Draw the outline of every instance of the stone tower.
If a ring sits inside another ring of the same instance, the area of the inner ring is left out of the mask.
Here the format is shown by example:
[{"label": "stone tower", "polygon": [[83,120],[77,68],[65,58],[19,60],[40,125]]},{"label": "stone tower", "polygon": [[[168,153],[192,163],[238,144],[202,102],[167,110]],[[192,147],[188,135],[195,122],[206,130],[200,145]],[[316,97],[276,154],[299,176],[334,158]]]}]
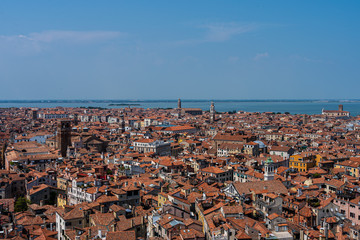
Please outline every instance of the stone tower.
[{"label": "stone tower", "polygon": [[121,133],[125,132],[125,120],[124,115],[121,115],[120,118],[120,131]]},{"label": "stone tower", "polygon": [[71,146],[71,121],[69,120],[62,120],[58,123],[57,132],[57,147],[60,151],[62,157],[66,157],[67,153],[67,150],[68,146]]},{"label": "stone tower", "polygon": [[38,111],[36,110],[32,110],[32,115],[31,113],[32,120],[37,120],[38,116]]},{"label": "stone tower", "polygon": [[76,126],[79,122],[79,117],[77,113],[75,113],[74,116],[74,123]]},{"label": "stone tower", "polygon": [[343,111],[343,105],[341,103],[338,107],[339,112],[340,111]]},{"label": "stone tower", "polygon": [[275,171],[274,163],[271,158],[272,157],[268,157],[268,158],[265,163],[265,167],[264,180],[265,181],[273,180],[274,178],[274,169]]},{"label": "stone tower", "polygon": [[177,110],[176,108],[178,118],[181,118],[182,112],[181,106],[182,108],[181,104],[181,100],[179,97],[178,101]]},{"label": "stone tower", "polygon": [[214,102],[212,100],[210,108],[210,121],[212,124],[215,120],[215,115],[216,111],[215,110]]},{"label": "stone tower", "polygon": [[308,123],[308,119],[306,114],[304,114],[303,117],[303,123],[304,125]]}]

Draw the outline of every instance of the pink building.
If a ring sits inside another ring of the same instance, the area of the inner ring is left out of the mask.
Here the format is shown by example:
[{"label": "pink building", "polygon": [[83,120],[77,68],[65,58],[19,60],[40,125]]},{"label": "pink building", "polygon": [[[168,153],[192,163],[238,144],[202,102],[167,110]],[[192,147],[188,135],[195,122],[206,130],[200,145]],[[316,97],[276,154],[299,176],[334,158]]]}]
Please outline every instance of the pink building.
[{"label": "pink building", "polygon": [[333,200],[333,203],[339,207],[338,212],[342,214],[347,218],[357,225],[359,225],[360,223],[360,196],[352,200],[349,200],[337,198]]}]

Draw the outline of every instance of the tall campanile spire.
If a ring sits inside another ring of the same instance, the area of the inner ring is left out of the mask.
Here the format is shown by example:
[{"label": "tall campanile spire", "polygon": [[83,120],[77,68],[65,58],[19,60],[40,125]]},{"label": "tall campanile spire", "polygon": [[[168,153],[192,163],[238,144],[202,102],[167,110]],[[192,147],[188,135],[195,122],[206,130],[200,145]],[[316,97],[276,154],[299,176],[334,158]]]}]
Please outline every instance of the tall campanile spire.
[{"label": "tall campanile spire", "polygon": [[212,124],[215,120],[215,112],[216,114],[215,109],[214,103],[212,100],[210,108],[210,121]]}]

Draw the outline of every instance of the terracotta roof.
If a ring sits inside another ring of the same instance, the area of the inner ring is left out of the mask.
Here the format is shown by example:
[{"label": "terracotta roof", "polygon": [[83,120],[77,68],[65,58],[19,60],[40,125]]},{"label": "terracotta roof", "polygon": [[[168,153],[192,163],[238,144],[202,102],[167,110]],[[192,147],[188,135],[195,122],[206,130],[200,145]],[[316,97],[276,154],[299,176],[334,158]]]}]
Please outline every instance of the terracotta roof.
[{"label": "terracotta roof", "polygon": [[217,167],[216,167],[210,166],[212,167],[207,167],[200,170],[201,172],[205,172],[217,174],[224,173],[225,171]]},{"label": "terracotta roof", "polygon": [[115,232],[108,232],[106,236],[106,240],[136,240],[136,236],[135,231],[117,231]]},{"label": "terracotta roof", "polygon": [[265,190],[268,192],[278,193],[282,194],[286,194],[289,192],[288,191],[281,181],[277,180],[272,180],[270,181],[264,181],[248,182],[240,183],[242,182],[237,182],[233,183],[233,185],[236,189],[239,194],[248,194],[252,192],[253,191],[258,191]]}]

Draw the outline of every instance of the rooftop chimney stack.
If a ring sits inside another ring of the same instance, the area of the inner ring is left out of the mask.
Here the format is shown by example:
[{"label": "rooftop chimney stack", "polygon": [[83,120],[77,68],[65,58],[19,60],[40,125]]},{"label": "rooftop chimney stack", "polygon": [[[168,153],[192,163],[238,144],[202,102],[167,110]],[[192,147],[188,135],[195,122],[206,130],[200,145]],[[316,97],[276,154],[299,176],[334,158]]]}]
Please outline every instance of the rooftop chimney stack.
[{"label": "rooftop chimney stack", "polygon": [[341,103],[339,106],[339,111],[343,111],[343,105]]}]

